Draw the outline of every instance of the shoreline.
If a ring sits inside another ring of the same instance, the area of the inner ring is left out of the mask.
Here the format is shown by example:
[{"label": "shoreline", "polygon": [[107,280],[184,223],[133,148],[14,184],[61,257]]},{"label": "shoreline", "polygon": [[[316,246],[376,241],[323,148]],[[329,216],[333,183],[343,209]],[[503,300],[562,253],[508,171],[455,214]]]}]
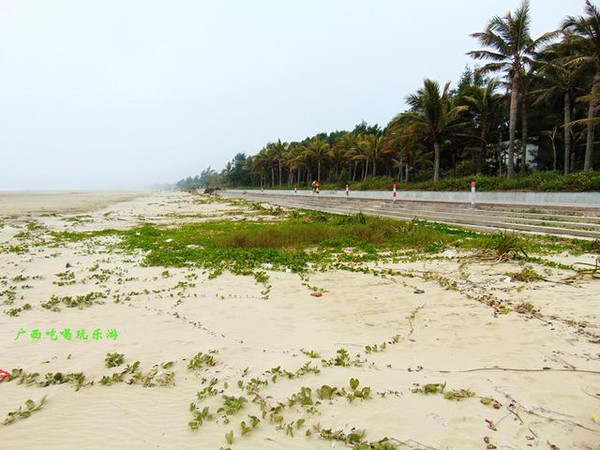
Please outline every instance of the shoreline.
[{"label": "shoreline", "polygon": [[44,191],[22,191],[0,191],[0,217],[4,216],[48,214],[93,212],[121,202],[132,200],[136,198],[150,195],[156,191],[146,190],[98,190],[56,191],[52,190]]}]

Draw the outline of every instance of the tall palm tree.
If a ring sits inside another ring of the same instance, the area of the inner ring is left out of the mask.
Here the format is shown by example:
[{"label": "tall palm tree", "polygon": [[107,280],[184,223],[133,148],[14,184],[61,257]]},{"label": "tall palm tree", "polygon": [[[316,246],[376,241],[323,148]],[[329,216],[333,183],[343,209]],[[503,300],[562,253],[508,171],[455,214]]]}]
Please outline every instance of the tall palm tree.
[{"label": "tall palm tree", "polygon": [[521,173],[525,175],[527,168],[527,152],[528,130],[528,105],[531,95],[530,91],[534,78],[533,66],[526,70],[525,67],[520,77],[519,95],[519,100],[521,108],[521,168]]},{"label": "tall palm tree", "polygon": [[598,106],[600,103],[600,10],[588,0],[587,0],[584,8],[585,16],[567,17],[562,23],[561,28],[568,33],[568,38],[570,42],[576,49],[579,54],[571,59],[570,64],[575,65],[579,65],[591,67],[594,71],[593,83],[589,97],[589,103],[587,121],[587,132],[586,149],[584,163],[584,170],[593,170],[594,135],[597,119]]},{"label": "tall palm tree", "polygon": [[371,134],[364,135],[360,135],[357,141],[357,145],[361,152],[366,158],[367,169],[365,169],[365,176],[368,171],[368,163],[370,159],[372,162],[372,175],[375,176],[376,174],[376,165],[379,158],[383,136],[379,135]]},{"label": "tall palm tree", "polygon": [[[573,48],[569,43],[566,35],[564,40],[551,46],[539,54],[537,64],[539,68],[539,73],[543,76],[541,80],[542,87],[532,93],[538,95],[533,105],[536,106],[549,97],[559,95],[563,97],[563,113],[564,159],[564,175],[569,174],[572,168],[570,166],[571,144],[571,96],[575,90],[577,77],[579,76],[579,71],[572,65],[566,62],[574,56]],[[552,136],[553,150],[554,152],[554,145],[555,133],[553,129],[549,136]]]},{"label": "tall palm tree", "polygon": [[475,122],[479,132],[479,143],[480,141],[479,153],[476,162],[476,173],[481,175],[483,163],[485,159],[486,149],[489,141],[488,136],[492,126],[497,120],[501,107],[503,96],[496,92],[498,85],[498,80],[490,80],[484,87],[474,86],[470,86],[467,90],[467,94],[461,98],[475,114]]},{"label": "tall palm tree", "polygon": [[255,155],[251,159],[251,166],[254,173],[258,173],[260,178],[260,187],[264,186],[266,183],[268,169],[270,165],[270,159],[264,147]]},{"label": "tall palm tree", "polygon": [[284,155],[289,145],[287,142],[283,142],[279,138],[277,142],[272,144],[272,152],[274,161],[276,162],[278,167],[279,183],[280,187],[282,184],[282,171]]},{"label": "tall palm tree", "polygon": [[505,72],[510,90],[509,140],[508,163],[508,178],[514,178],[514,155],[519,95],[523,70],[532,65],[537,48],[554,37],[555,32],[546,33],[537,39],[532,39],[530,35],[530,25],[529,0],[524,0],[520,7],[515,11],[514,15],[509,12],[503,17],[496,16],[491,19],[483,32],[474,33],[470,35],[477,39],[483,47],[490,48],[481,50],[471,51],[466,53],[476,59],[493,61],[478,69],[480,73],[497,72]]},{"label": "tall palm tree", "polygon": [[285,152],[282,153],[281,159],[282,165],[286,167],[288,171],[288,177],[287,184],[289,185],[294,183],[294,172],[297,168],[297,162],[296,155],[291,149],[287,148]]},{"label": "tall palm tree", "polygon": [[[338,167],[351,160],[349,155],[356,147],[356,140],[353,134],[348,132],[344,132],[336,141],[334,145],[330,151],[329,155],[332,160]],[[351,164],[347,164],[348,166],[348,173],[352,172],[351,168]]]},{"label": "tall palm tree", "polygon": [[263,149],[265,156],[268,162],[268,166],[270,170],[271,176],[271,187],[275,187],[275,173],[274,166],[277,162],[277,155],[274,147],[274,143],[270,142],[269,141]]},{"label": "tall palm tree", "polygon": [[440,160],[441,146],[444,139],[462,125],[458,121],[459,115],[466,110],[467,106],[455,106],[450,98],[449,87],[450,83],[446,83],[441,93],[438,82],[425,78],[423,87],[414,94],[409,95],[406,100],[412,110],[400,114],[393,119],[391,125],[408,125],[409,135],[417,135],[433,145],[434,153],[434,182],[438,182],[440,173]]},{"label": "tall palm tree", "polygon": [[327,156],[330,146],[326,141],[318,137],[313,137],[309,142],[307,146],[307,155],[315,159],[317,163],[317,181],[321,181],[321,166],[322,162],[326,160]]}]

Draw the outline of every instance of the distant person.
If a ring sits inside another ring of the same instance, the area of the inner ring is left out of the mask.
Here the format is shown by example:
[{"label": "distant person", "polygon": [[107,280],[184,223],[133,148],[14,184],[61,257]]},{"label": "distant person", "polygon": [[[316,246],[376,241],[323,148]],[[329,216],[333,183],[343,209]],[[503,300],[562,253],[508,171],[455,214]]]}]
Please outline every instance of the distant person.
[{"label": "distant person", "polygon": [[314,180],[311,184],[312,190],[314,195],[315,191],[316,193],[316,188],[317,182],[315,181]]}]

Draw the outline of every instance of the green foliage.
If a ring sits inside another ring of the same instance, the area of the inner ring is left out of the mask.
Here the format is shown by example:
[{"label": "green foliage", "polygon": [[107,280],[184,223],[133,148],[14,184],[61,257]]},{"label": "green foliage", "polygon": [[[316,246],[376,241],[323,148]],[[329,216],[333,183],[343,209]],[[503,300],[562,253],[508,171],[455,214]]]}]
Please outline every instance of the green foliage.
[{"label": "green foliage", "polygon": [[67,307],[72,308],[76,307],[80,309],[88,308],[95,304],[101,304],[102,302],[97,300],[106,297],[106,293],[102,292],[91,292],[87,294],[78,295],[74,297],[70,296],[65,296],[61,297],[53,294],[49,300],[40,304],[43,308],[51,310],[56,312],[60,311],[59,304],[62,303]]},{"label": "green foliage", "polygon": [[444,393],[444,398],[448,400],[452,400],[459,401],[466,398],[474,397],[475,395],[476,394],[468,389],[461,389],[459,390],[455,390],[449,391]]},{"label": "green foliage", "polygon": [[214,396],[218,394],[219,392],[218,390],[214,388],[218,382],[218,378],[212,378],[207,386],[206,386],[201,390],[197,392],[197,396],[198,400],[202,400],[208,397]]},{"label": "green foliage", "polygon": [[412,393],[431,394],[439,393],[443,393],[447,383],[432,383],[426,384],[422,386],[417,383],[416,382],[411,390]]},{"label": "green foliage", "polygon": [[241,397],[229,396],[223,396],[224,402],[223,406],[216,411],[220,414],[223,413],[226,415],[233,415],[237,413],[244,405],[247,401],[246,397],[240,396]]},{"label": "green foliage", "polygon": [[198,410],[196,405],[192,402],[190,405],[190,410],[193,414],[193,418],[188,424],[188,425],[192,431],[195,431],[206,421],[212,420],[214,418],[213,414],[209,414],[209,408],[205,406],[202,410]]},{"label": "green foliage", "polygon": [[[482,192],[495,191],[520,191],[543,192],[577,192],[600,191],[600,171],[578,172],[567,175],[551,171],[537,171],[527,175],[520,174],[511,180],[503,176],[495,176],[473,175],[461,177],[455,177],[449,176],[441,179],[436,183],[431,180],[416,182],[405,182],[398,184],[398,190],[415,191],[469,191],[471,182],[475,181],[477,185],[477,190]],[[363,180],[358,181],[327,183],[322,184],[321,190],[333,190],[344,189],[347,183],[351,191],[363,191],[368,190],[391,191],[393,183],[399,183],[396,178],[385,176],[367,177]],[[289,185],[284,187],[289,190]]]},{"label": "green foliage", "polygon": [[[257,281],[266,284],[263,293],[266,297],[270,288],[264,266],[268,263],[272,270],[287,270],[301,274],[310,270],[328,269],[357,270],[355,264],[378,260],[382,252],[405,252],[410,249],[422,252],[437,252],[449,247],[468,248],[482,248],[499,258],[525,257],[529,250],[571,249],[582,252],[591,245],[586,241],[571,241],[538,237],[520,237],[510,233],[486,234],[419,220],[401,221],[357,215],[350,217],[319,212],[296,211],[274,221],[212,221],[187,223],[177,226],[162,227],[148,224],[128,230],[112,231],[122,239],[117,245],[127,252],[143,252],[145,265],[168,267],[198,266],[208,270],[210,279],[228,270],[235,274],[253,276]],[[94,299],[102,296],[98,293],[73,299],[65,296],[64,301],[67,306],[89,307]],[[97,232],[82,232],[62,235],[61,239],[79,241],[86,237],[93,238]],[[63,299],[55,296],[41,306],[56,311]]]},{"label": "green foliage", "polygon": [[507,273],[512,279],[516,281],[527,282],[532,282],[544,280],[543,276],[536,272],[534,268],[530,266],[526,266],[519,272],[511,272]]},{"label": "green foliage", "polygon": [[307,356],[315,359],[320,358],[320,354],[318,352],[311,350],[306,350],[302,348],[300,351]]},{"label": "green foliage", "polygon": [[525,240],[520,236],[515,233],[510,233],[507,231],[502,231],[489,237],[485,245],[486,250],[492,253],[498,260],[503,261],[514,259],[521,256],[527,257],[526,247],[527,245]]},{"label": "green foliage", "polygon": [[107,353],[105,360],[105,366],[108,368],[117,367],[124,363],[124,354],[116,353]]},{"label": "green foliage", "polygon": [[[537,171],[527,175],[517,175],[512,181],[503,176],[489,176],[475,175],[457,178],[449,177],[441,179],[437,184],[431,180],[415,183],[403,183],[398,186],[398,190],[441,191],[469,191],[471,181],[477,182],[477,191],[498,191],[573,192],[600,191],[600,171],[590,172],[580,172],[564,175],[558,172],[551,172]],[[350,190],[391,190],[391,186],[397,180],[387,177],[377,177],[354,183],[350,183]],[[323,189],[333,189],[335,185],[325,185]]]},{"label": "green foliage", "polygon": [[15,308],[10,309],[4,312],[8,315],[14,317],[18,317],[21,312],[31,310],[32,308],[30,304],[26,302],[23,306]]},{"label": "green foliage", "polygon": [[37,404],[32,400],[30,399],[25,402],[25,408],[21,407],[14,411],[8,413],[7,418],[2,422],[5,426],[9,425],[20,419],[26,418],[30,417],[32,413],[41,409],[44,405],[46,401],[46,396],[43,396],[39,403]]},{"label": "green foliage", "polygon": [[42,379],[40,379],[40,374],[36,372],[34,373],[27,373],[20,369],[12,369],[12,371],[8,381],[16,380],[17,384],[24,384],[28,386],[35,385],[39,387],[46,387],[52,385],[56,385],[68,383],[74,385],[77,392],[81,387],[93,384],[92,381],[86,383],[86,377],[82,372],[74,373],[64,373],[60,372],[52,373],[53,372],[46,373]]},{"label": "green foliage", "polygon": [[214,366],[216,363],[212,354],[206,354],[199,352],[190,359],[187,366],[189,370],[198,370],[204,367],[210,366]]},{"label": "green foliage", "polygon": [[541,317],[541,313],[540,312],[533,303],[529,302],[521,302],[521,303],[517,305],[514,309],[517,313],[521,314],[530,315],[537,317]]},{"label": "green foliage", "polygon": [[337,391],[337,388],[326,385],[323,385],[315,391],[319,399],[324,400],[329,400],[333,398]]}]

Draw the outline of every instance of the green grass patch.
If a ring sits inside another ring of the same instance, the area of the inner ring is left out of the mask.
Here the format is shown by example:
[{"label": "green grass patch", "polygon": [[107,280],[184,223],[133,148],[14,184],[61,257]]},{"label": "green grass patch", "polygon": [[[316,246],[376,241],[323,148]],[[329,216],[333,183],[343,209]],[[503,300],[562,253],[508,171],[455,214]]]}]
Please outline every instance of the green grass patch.
[{"label": "green grass patch", "polygon": [[257,282],[268,282],[259,276],[266,263],[276,270],[290,270],[297,273],[332,268],[350,268],[351,264],[379,260],[384,252],[390,257],[411,252],[417,255],[440,252],[447,248],[480,250],[500,259],[527,259],[529,254],[553,253],[559,251],[583,252],[591,248],[589,242],[543,237],[526,237],[510,233],[481,233],[436,223],[417,220],[406,221],[369,217],[359,214],[348,216],[301,210],[295,210],[279,215],[275,221],[239,221],[221,220],[186,223],[174,226],[163,226],[148,224],[127,230],[105,230],[101,231],[56,233],[54,237],[57,243],[113,235],[120,238],[119,243],[111,244],[127,252],[139,252],[144,254],[143,264],[150,266],[175,267],[201,267],[210,271],[214,277],[226,270],[243,275],[255,275]]}]

